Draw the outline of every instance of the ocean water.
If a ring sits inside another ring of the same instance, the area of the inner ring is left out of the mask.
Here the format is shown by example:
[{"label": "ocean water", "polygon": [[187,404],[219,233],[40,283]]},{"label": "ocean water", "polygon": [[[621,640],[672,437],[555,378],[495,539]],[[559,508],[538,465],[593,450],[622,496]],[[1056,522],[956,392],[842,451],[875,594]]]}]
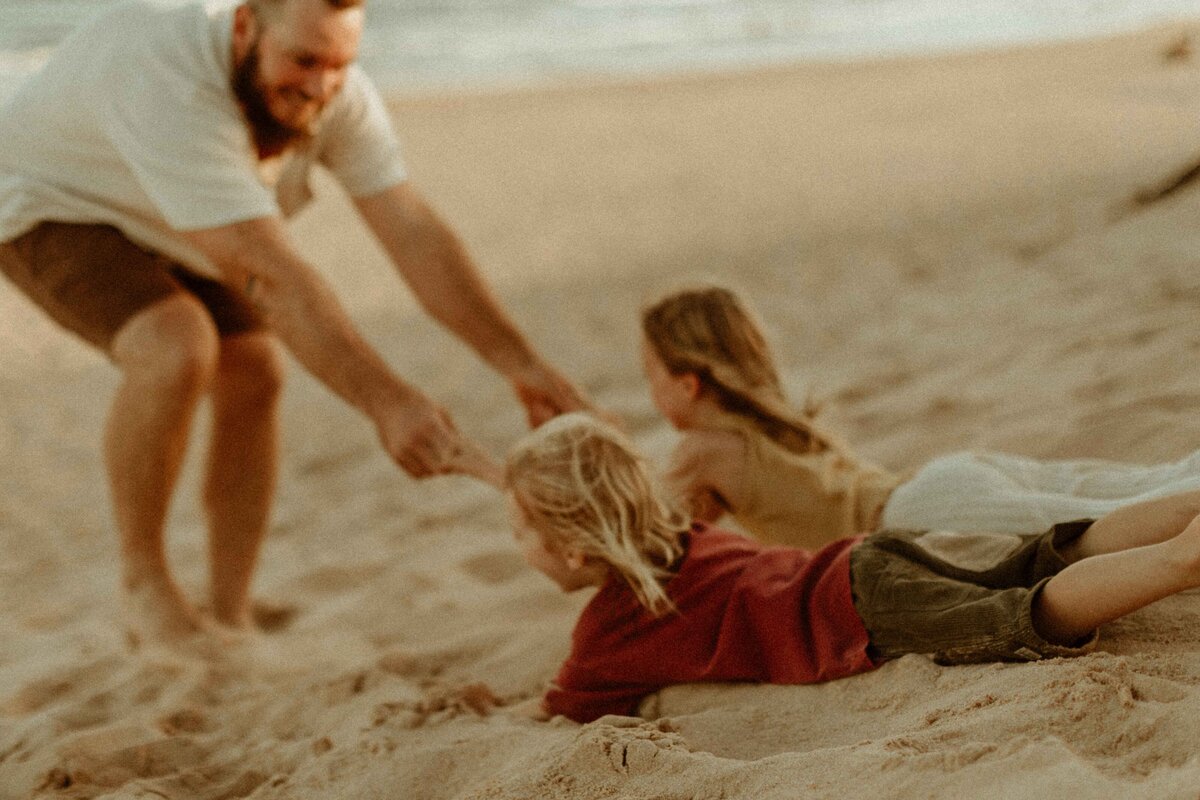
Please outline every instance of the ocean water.
[{"label": "ocean water", "polygon": [[[550,81],[582,75],[615,75],[772,64],[801,60],[834,60],[991,47],[1026,41],[1077,38],[1143,27],[1181,18],[1200,18],[1200,0],[371,0],[360,61],[385,88],[439,88]],[[74,25],[120,0],[0,0],[0,95],[8,92],[43,61],[50,50]]]}]

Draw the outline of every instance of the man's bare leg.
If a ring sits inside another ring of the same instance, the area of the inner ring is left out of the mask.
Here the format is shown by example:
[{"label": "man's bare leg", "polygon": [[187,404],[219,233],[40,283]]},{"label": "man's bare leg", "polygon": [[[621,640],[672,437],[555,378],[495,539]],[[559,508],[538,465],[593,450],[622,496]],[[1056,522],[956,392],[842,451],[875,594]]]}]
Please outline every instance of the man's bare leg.
[{"label": "man's bare leg", "polygon": [[1115,547],[1118,542],[1144,542],[1125,549],[1106,550],[1074,562],[1047,582],[1034,604],[1033,619],[1035,629],[1048,641],[1063,644],[1076,642],[1100,626],[1177,592],[1200,586],[1200,517],[1182,518],[1183,510],[1196,503],[1196,493],[1191,493],[1118,510],[1099,521],[1107,523],[1091,546],[1098,548]]},{"label": "man's bare leg", "polygon": [[183,596],[166,563],[164,537],[166,516],[182,463],[195,410],[212,377],[217,361],[217,335],[206,310],[194,299],[181,293],[155,304],[129,320],[113,339],[111,355],[124,377],[112,404],[105,433],[104,451],[123,560],[123,588],[137,618],[131,622],[155,636],[175,637],[197,632],[203,628],[199,615]]},{"label": "man's bare leg", "polygon": [[282,361],[271,336],[265,333],[249,333],[222,340],[217,374],[212,388],[213,424],[204,499],[209,520],[211,584],[213,611],[218,621],[233,627],[246,628],[251,626],[250,586],[268,521],[276,484],[278,439],[277,410],[283,375]]}]

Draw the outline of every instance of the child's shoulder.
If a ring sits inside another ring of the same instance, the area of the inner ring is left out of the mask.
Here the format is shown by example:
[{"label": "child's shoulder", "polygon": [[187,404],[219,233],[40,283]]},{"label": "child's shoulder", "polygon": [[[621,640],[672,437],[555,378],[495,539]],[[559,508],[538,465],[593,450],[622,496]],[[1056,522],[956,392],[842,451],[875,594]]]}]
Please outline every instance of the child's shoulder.
[{"label": "child's shoulder", "polygon": [[749,555],[764,550],[765,545],[741,533],[702,522],[697,522],[692,525],[687,537],[687,558],[691,560],[713,556],[720,556],[736,553]]},{"label": "child's shoulder", "polygon": [[684,432],[675,450],[675,459],[677,464],[690,464],[697,465],[711,463],[728,463],[730,459],[739,460],[744,459],[748,446],[747,435],[740,431],[725,429],[696,429]]}]

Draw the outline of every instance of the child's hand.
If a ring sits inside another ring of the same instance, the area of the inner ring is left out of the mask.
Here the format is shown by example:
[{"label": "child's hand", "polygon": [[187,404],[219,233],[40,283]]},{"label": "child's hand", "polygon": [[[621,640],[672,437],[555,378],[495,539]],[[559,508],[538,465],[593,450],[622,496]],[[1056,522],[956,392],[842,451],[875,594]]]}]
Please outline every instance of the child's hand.
[{"label": "child's hand", "polygon": [[499,490],[503,491],[504,476],[503,469],[483,448],[471,440],[463,438],[455,455],[449,461],[449,471],[454,473],[468,475],[476,478],[490,485]]}]

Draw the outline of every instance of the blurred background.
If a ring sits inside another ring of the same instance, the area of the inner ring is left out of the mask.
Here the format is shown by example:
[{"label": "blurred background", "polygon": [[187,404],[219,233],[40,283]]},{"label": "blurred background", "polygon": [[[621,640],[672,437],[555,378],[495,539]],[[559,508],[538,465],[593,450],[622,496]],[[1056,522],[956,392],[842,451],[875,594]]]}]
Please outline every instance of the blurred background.
[{"label": "blurred background", "polygon": [[[1199,14],[1193,0],[904,0],[370,0],[369,21],[361,63],[386,89],[455,88],[549,81],[582,75],[621,75],[774,64],[800,60],[842,60],[878,56],[980,48],[1029,41],[1070,39],[1118,32]],[[0,97],[44,60],[55,44],[87,17],[124,0],[5,0],[0,5]],[[158,0],[167,5],[185,0]]]}]

